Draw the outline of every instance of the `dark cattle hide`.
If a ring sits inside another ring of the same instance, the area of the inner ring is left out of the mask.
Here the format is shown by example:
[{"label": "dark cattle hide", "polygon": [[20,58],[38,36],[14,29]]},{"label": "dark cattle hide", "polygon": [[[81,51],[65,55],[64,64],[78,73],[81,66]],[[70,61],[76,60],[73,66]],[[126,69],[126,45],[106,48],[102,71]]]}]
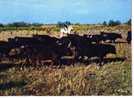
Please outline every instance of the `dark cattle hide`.
[{"label": "dark cattle hide", "polygon": [[101,32],[101,34],[103,37],[103,41],[109,40],[114,43],[116,39],[122,39],[122,38],[121,34],[113,33],[109,33]]},{"label": "dark cattle hide", "polygon": [[4,59],[4,56],[7,56],[7,48],[6,48],[2,46],[0,46],[0,59],[1,61],[3,57]]},{"label": "dark cattle hide", "polygon": [[2,46],[8,43],[9,42],[4,41],[0,41],[0,46]]},{"label": "dark cattle hide", "polygon": [[0,59],[5,58],[3,57],[8,57],[8,52],[10,51],[10,47],[8,46],[8,42],[0,42]]},{"label": "dark cattle hide", "polygon": [[26,45],[39,44],[40,43],[37,39],[30,37],[16,37],[14,40],[15,44],[18,46]]},{"label": "dark cattle hide", "polygon": [[53,45],[52,46],[56,44],[56,43],[59,39],[55,37],[51,37],[47,35],[34,35],[33,38],[34,38],[40,42],[40,44],[43,44],[47,46]]},{"label": "dark cattle hide", "polygon": [[32,53],[27,57],[30,58],[33,64],[34,62],[35,65],[42,64],[43,66],[44,62],[46,62],[47,60],[47,63],[49,59],[51,64],[51,65],[57,62],[58,55],[56,54],[58,53],[54,53],[53,49],[52,49],[48,47],[38,46],[34,46],[32,49]]},{"label": "dark cattle hide", "polygon": [[103,40],[103,36],[98,34],[94,35],[85,35],[83,36],[86,41],[92,43],[94,42],[98,44]]},{"label": "dark cattle hide", "polygon": [[130,31],[128,31],[127,35],[127,39],[126,39],[128,43],[131,43],[132,37],[132,32]]},{"label": "dark cattle hide", "polygon": [[19,55],[23,55],[21,56],[26,57],[27,62],[29,63],[29,62],[35,65],[42,64],[44,64],[45,62],[49,62],[52,64],[50,65],[55,64],[60,64],[60,60],[62,56],[72,55],[72,50],[71,52],[70,48],[66,48],[65,46],[61,45],[50,46],[36,45],[32,45],[30,46],[24,46],[21,50],[21,54]]},{"label": "dark cattle hide", "polygon": [[18,46],[20,47],[15,47],[11,49],[10,50],[8,53],[9,58],[11,59],[12,57],[12,61],[14,59],[25,59],[27,56],[28,55],[31,53],[31,48],[30,50],[26,49],[28,50],[25,49],[29,46]]},{"label": "dark cattle hide", "polygon": [[59,41],[59,43],[67,47],[67,46],[71,44],[72,46],[76,46],[76,44],[78,44],[77,38],[73,37],[62,37]]},{"label": "dark cattle hide", "polygon": [[12,59],[26,59],[26,62],[32,64],[37,65],[41,64],[43,65],[46,63],[50,63],[51,65],[56,64],[61,64],[63,58],[67,58],[65,57],[67,56],[71,57],[69,59],[73,60],[72,63],[74,64],[75,61],[81,59],[79,58],[84,59],[85,55],[88,59],[92,59],[90,58],[95,57],[99,58],[100,62],[100,65],[102,65],[103,58],[108,54],[111,53],[115,54],[116,52],[115,46],[111,45],[103,44],[98,43],[103,40],[116,40],[117,38],[121,38],[121,35],[120,35],[113,33],[101,33],[101,35],[88,35],[80,36],[76,34],[70,34],[65,37],[63,37],[60,39],[46,35],[35,35],[32,37],[16,37],[13,39],[7,39],[10,41],[6,42],[0,42],[0,58],[4,57],[4,56],[8,57]]},{"label": "dark cattle hide", "polygon": [[85,55],[86,56],[89,58],[96,57],[98,57],[100,61],[100,66],[103,61],[103,58],[108,54],[110,53],[115,54],[116,54],[116,50],[115,46],[111,45],[103,44],[97,44],[99,45],[95,44],[84,44],[86,45],[81,45],[81,49],[78,50],[78,52],[77,56],[78,54],[77,58],[82,57],[83,59]]}]

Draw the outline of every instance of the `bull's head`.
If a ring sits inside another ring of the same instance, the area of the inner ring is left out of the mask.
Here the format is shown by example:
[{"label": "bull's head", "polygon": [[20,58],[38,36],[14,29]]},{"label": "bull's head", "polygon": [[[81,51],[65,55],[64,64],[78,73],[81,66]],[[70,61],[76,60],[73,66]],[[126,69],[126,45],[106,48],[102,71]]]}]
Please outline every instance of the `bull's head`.
[{"label": "bull's head", "polygon": [[8,54],[10,56],[12,56],[17,55],[21,53],[20,48],[14,48],[10,50]]}]

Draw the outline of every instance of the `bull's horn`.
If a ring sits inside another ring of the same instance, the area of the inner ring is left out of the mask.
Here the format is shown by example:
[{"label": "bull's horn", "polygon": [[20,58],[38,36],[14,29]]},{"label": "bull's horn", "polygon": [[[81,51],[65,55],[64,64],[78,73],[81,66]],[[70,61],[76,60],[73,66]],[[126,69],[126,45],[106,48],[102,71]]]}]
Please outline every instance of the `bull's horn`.
[{"label": "bull's horn", "polygon": [[90,38],[94,37],[92,36],[91,34]]},{"label": "bull's horn", "polygon": [[68,49],[71,45],[71,41],[70,41],[67,47]]},{"label": "bull's horn", "polygon": [[24,48],[26,46],[22,45],[21,48]]}]

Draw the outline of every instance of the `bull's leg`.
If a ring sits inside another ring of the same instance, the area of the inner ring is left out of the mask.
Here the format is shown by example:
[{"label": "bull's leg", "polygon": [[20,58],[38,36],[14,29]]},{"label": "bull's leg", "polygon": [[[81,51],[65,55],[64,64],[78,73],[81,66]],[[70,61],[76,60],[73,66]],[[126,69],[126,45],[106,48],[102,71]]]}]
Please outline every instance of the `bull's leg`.
[{"label": "bull's leg", "polygon": [[103,38],[102,43],[105,43],[107,41],[104,39]]},{"label": "bull's leg", "polygon": [[84,56],[81,56],[80,59],[81,62],[84,62]]},{"label": "bull's leg", "polygon": [[71,59],[71,62],[74,67],[75,64],[75,59]]},{"label": "bull's leg", "polygon": [[131,44],[131,40],[128,40],[128,44]]},{"label": "bull's leg", "polygon": [[52,67],[55,65],[55,61],[52,60],[50,63],[50,67],[51,65]]},{"label": "bull's leg", "polygon": [[26,59],[25,57],[25,64],[27,64],[29,62],[27,57]]},{"label": "bull's leg", "polygon": [[[8,57],[7,61],[12,62],[13,62],[13,58],[10,56],[6,56]],[[6,59],[5,55],[4,58],[5,59]]]},{"label": "bull's leg", "polygon": [[33,62],[35,66],[37,66],[41,65],[41,60],[37,59],[36,60],[35,59],[36,63]]},{"label": "bull's leg", "polygon": [[59,68],[61,67],[61,56],[54,55],[53,60],[52,58],[53,62],[53,65],[57,65],[55,66]]},{"label": "bull's leg", "polygon": [[101,57],[99,59],[99,66],[102,66],[104,63],[104,59],[105,58]]},{"label": "bull's leg", "polygon": [[56,65],[60,64],[59,63],[57,59],[52,59],[53,64],[51,62],[51,65]]},{"label": "bull's leg", "polygon": [[72,65],[75,66],[76,60],[76,58],[72,59]]},{"label": "bull's leg", "polygon": [[62,61],[61,57],[59,58],[58,59],[58,68],[61,68],[62,66]]},{"label": "bull's leg", "polygon": [[32,59],[28,57],[26,59],[26,64],[29,65],[32,63]]},{"label": "bull's leg", "polygon": [[113,42],[111,43],[115,43],[115,39],[110,40]]},{"label": "bull's leg", "polygon": [[98,40],[97,39],[96,44],[99,44],[101,42]]}]

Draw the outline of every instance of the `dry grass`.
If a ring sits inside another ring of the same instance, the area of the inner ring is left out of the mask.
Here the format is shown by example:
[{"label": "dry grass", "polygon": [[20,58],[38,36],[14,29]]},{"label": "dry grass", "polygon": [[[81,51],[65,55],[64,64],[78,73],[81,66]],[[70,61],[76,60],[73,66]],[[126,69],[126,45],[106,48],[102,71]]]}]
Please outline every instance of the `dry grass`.
[{"label": "dry grass", "polygon": [[[36,29],[33,30],[32,28],[26,29],[25,28],[14,30],[10,30],[0,31],[0,41],[3,40],[7,41],[9,37],[10,38],[13,38],[17,36],[20,37],[30,37],[35,34],[43,35],[47,34],[48,35],[59,37],[60,35],[60,29],[54,25],[53,25],[49,27],[48,26],[40,27]],[[92,33],[99,34],[101,30],[102,31],[109,32],[114,32],[121,33],[124,38],[126,38],[126,35],[129,29],[130,31],[131,27],[131,26],[124,25],[111,27],[112,26],[101,26],[85,25],[74,25],[73,27],[76,32],[81,35],[84,34],[88,34]],[[48,31],[48,30],[49,30],[49,34]],[[46,29],[48,28],[50,29]]]},{"label": "dry grass", "polygon": [[[3,95],[131,95],[131,87],[132,89],[131,80],[131,65],[127,62],[115,62],[117,63],[112,63],[104,65],[102,68],[98,69],[96,65],[85,66],[81,64],[81,65],[76,64],[76,66],[74,67],[66,67],[63,69],[54,69],[41,67],[39,68],[30,67],[28,68],[22,68],[24,69],[14,67],[4,72],[0,73],[1,78],[0,81],[0,86],[5,83],[9,83],[10,84],[5,86],[0,89],[0,94]],[[11,82],[14,82],[14,85],[10,85]]]}]

